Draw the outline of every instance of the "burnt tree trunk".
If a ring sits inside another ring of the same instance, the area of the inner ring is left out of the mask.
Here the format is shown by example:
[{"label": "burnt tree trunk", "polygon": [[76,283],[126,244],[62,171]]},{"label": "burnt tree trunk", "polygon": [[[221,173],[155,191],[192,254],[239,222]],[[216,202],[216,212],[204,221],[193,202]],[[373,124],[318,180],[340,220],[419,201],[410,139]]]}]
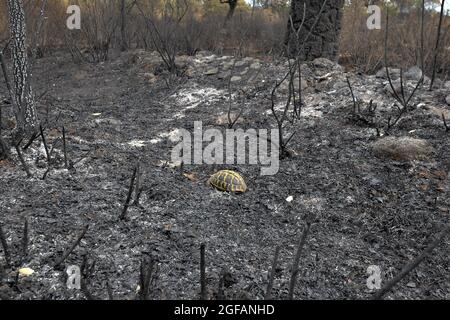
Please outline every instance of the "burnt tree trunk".
[{"label": "burnt tree trunk", "polygon": [[31,84],[31,77],[29,69],[26,41],[26,32],[25,17],[22,0],[7,0],[9,19],[9,24],[11,39],[11,53],[13,64],[13,80],[11,97],[13,104],[17,122],[15,136],[17,140],[27,135],[33,135],[37,130],[38,124],[38,120],[35,107],[35,102]]},{"label": "burnt tree trunk", "polygon": [[[290,19],[288,19],[287,28],[285,39],[286,53],[291,57],[296,57],[298,54],[302,60],[312,60],[319,57],[323,57],[332,60],[337,60],[339,34],[341,29],[342,13],[344,0],[327,0],[321,15],[320,13],[324,0],[291,0]],[[319,19],[315,27],[314,26],[317,19]],[[303,11],[306,7],[306,12]]]},{"label": "burnt tree trunk", "polygon": [[225,19],[225,25],[233,16],[238,3],[238,0],[221,0],[221,3],[226,3],[229,5],[229,9]]},{"label": "burnt tree trunk", "polygon": [[120,28],[121,34],[121,51],[126,51],[128,46],[126,36],[126,5],[125,0],[121,0],[120,5],[120,20],[121,20],[120,24],[121,24]]}]

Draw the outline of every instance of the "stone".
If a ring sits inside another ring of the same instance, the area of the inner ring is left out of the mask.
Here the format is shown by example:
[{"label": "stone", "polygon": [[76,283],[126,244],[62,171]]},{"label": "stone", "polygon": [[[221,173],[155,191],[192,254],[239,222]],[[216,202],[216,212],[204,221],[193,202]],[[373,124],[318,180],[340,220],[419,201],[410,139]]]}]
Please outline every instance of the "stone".
[{"label": "stone", "polygon": [[336,63],[328,59],[324,58],[317,58],[313,60],[313,64],[316,68],[331,69],[335,67]]},{"label": "stone", "polygon": [[155,83],[157,81],[157,77],[152,73],[148,72],[147,73],[143,73],[145,74],[143,75],[146,80],[151,84]]},{"label": "stone", "polygon": [[445,86],[447,89],[450,89],[450,81],[446,81]]},{"label": "stone", "polygon": [[[289,91],[289,81],[285,81],[280,85],[279,89],[281,93],[288,93]],[[302,88],[302,90],[308,88],[308,84],[306,80],[302,78],[301,84]],[[299,82],[297,77],[295,80],[294,78],[294,86],[295,90],[299,90]]]},{"label": "stone", "polygon": [[261,68],[261,64],[259,62],[255,62],[251,64],[250,67],[252,69],[253,69],[257,70]]},{"label": "stone", "polygon": [[247,62],[240,60],[242,61],[239,61],[235,63],[235,67],[241,67],[245,65],[246,63]]},{"label": "stone", "polygon": [[373,143],[371,147],[373,152],[377,157],[382,158],[388,158],[399,161],[404,160],[425,160],[433,153],[434,149],[426,140],[420,139],[404,136],[398,137],[391,136],[380,139]]},{"label": "stone", "polygon": [[440,119],[441,119],[443,114],[446,119],[450,119],[450,110],[433,106],[427,106],[425,109],[436,116]]},{"label": "stone", "polygon": [[243,79],[239,76],[234,76],[229,80],[232,82],[237,82],[242,80]]},{"label": "stone", "polygon": [[218,79],[224,79],[230,77],[231,73],[231,71],[223,71],[225,72],[221,72],[218,76]]},{"label": "stone", "polygon": [[212,68],[211,68],[207,70],[204,74],[207,75],[217,75],[215,74],[219,73],[219,69],[216,67]]},{"label": "stone", "polygon": [[[400,78],[400,69],[396,68],[393,68],[389,67],[389,73],[392,80],[396,80]],[[376,78],[380,78],[387,79],[386,67],[382,67],[376,74]]]},{"label": "stone", "polygon": [[247,68],[246,68],[239,74],[242,75],[246,75],[248,73],[249,69]]},{"label": "stone", "polygon": [[419,81],[422,76],[422,71],[419,67],[415,66],[413,66],[404,73],[404,79],[409,80],[414,80]]},{"label": "stone", "polygon": [[[401,92],[401,85],[400,80],[396,81],[392,81],[392,85],[394,88],[397,94],[400,96]],[[385,92],[394,95],[394,93],[390,84],[388,83],[386,83],[384,87]],[[404,83],[404,87],[405,89],[405,85]]]}]

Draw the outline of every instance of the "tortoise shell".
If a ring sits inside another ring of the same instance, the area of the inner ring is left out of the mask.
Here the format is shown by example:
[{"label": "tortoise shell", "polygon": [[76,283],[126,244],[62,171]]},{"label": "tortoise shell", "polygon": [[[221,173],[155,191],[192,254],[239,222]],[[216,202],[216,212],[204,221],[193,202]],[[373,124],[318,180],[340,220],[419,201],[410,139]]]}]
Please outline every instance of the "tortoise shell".
[{"label": "tortoise shell", "polygon": [[234,171],[228,170],[222,170],[212,175],[208,181],[208,184],[212,186],[221,191],[225,191],[239,193],[243,193],[247,191],[247,186],[244,180],[241,175]]}]

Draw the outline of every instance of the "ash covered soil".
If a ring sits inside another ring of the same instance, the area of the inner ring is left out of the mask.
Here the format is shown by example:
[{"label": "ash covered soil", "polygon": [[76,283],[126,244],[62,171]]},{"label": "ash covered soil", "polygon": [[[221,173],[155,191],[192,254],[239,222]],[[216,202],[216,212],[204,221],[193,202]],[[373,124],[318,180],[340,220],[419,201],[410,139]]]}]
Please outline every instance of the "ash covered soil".
[{"label": "ash covered soil", "polygon": [[[195,57],[180,56],[177,60],[184,74],[176,77],[165,73],[156,53],[136,51],[112,56],[108,62],[96,64],[75,64],[68,55],[61,53],[36,61],[33,75],[36,95],[46,92],[38,102],[38,110],[53,157],[49,172],[44,146],[39,138],[23,154],[34,177],[27,178],[15,151],[11,149],[11,159],[0,162],[0,221],[8,242],[13,265],[0,271],[0,297],[4,299],[85,299],[83,291],[67,289],[65,269],[71,265],[81,265],[84,257],[96,264],[86,286],[95,298],[107,299],[108,283],[116,299],[135,299],[138,290],[141,257],[150,257],[158,263],[150,299],[198,299],[200,291],[200,243],[206,244],[207,298],[217,298],[220,276],[224,279],[224,298],[229,299],[263,299],[275,248],[281,247],[272,293],[273,299],[287,298],[295,251],[307,217],[314,219],[301,257],[295,299],[367,299],[375,292],[366,286],[368,266],[375,265],[381,268],[383,284],[397,274],[407,262],[418,256],[450,219],[450,139],[441,119],[442,112],[450,119],[450,106],[445,103],[450,90],[449,83],[440,83],[440,89],[429,92],[425,87],[418,90],[408,111],[391,131],[388,145],[378,146],[385,137],[378,137],[376,127],[385,127],[389,117],[394,118],[398,111],[383,74],[369,75],[347,72],[343,67],[322,58],[302,66],[304,108],[289,146],[290,156],[281,160],[279,172],[272,176],[261,176],[259,165],[183,165],[183,173],[170,156],[179,128],[193,131],[194,121],[203,121],[203,129],[215,128],[224,131],[230,99],[234,114],[244,111],[235,128],[269,129],[275,127],[270,98],[274,82],[284,77],[289,62],[266,59],[223,57],[200,51]],[[450,237],[446,237],[432,254],[386,295],[388,299],[450,299]],[[248,184],[248,192],[238,195],[220,192],[205,185],[207,178],[219,169],[232,169],[240,172]],[[119,220],[126,198],[133,169],[140,162],[142,191],[139,203],[128,208],[127,220]],[[85,237],[58,269],[52,266],[76,239],[85,225],[90,225]],[[22,234],[25,217],[29,223],[28,256],[22,260]],[[361,104],[361,113],[352,114],[353,102],[346,81],[347,75]],[[14,126],[11,111],[4,108],[2,135]],[[70,170],[65,168],[61,135],[65,125]],[[276,94],[276,109],[280,110],[288,93],[284,83]],[[406,89],[411,92],[417,79],[417,70],[410,69]],[[30,277],[16,276],[19,267],[28,267],[36,271]],[[375,113],[366,111],[371,99],[376,105]],[[5,265],[4,252],[0,248],[0,265]],[[406,138],[410,143],[405,147],[398,147]],[[2,84],[0,95],[7,96]]]}]

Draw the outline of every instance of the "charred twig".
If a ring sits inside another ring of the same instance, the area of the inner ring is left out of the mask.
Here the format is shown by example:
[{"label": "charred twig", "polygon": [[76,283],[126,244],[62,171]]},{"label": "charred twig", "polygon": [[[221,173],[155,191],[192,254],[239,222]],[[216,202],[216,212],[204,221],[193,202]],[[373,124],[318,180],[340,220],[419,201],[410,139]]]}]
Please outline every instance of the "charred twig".
[{"label": "charred twig", "polygon": [[292,267],[291,273],[291,277],[289,286],[289,290],[288,299],[291,300],[293,299],[295,286],[299,270],[299,264],[304,245],[305,245],[307,236],[309,232],[311,224],[311,222],[307,221],[305,229],[302,235],[298,244],[297,249]]},{"label": "charred twig", "polygon": [[137,205],[139,204],[139,200],[142,192],[142,188],[141,183],[142,185],[141,177],[142,175],[140,163],[137,164],[136,183],[135,192],[135,196],[134,200],[133,205]]},{"label": "charred twig", "polygon": [[442,118],[443,122],[446,132],[449,132],[450,130],[450,128],[446,121],[446,119],[444,113],[442,113]]},{"label": "charred twig", "polygon": [[279,246],[277,246],[275,250],[275,252],[272,264],[270,273],[266,290],[265,299],[266,300],[272,299],[271,298],[271,293],[273,286],[276,270],[276,269],[278,262],[279,255],[281,247]]},{"label": "charred twig", "polygon": [[440,47],[441,30],[442,28],[443,17],[445,9],[445,0],[441,0],[441,7],[438,26],[437,32],[436,43],[434,51],[432,74],[431,81],[429,89],[430,91],[432,90],[436,75],[437,59]]},{"label": "charred twig", "polygon": [[40,133],[34,132],[28,141],[24,146],[23,148],[22,146],[22,150],[27,150],[40,135]]},{"label": "charred twig", "polygon": [[95,259],[92,263],[89,264],[88,259],[86,255],[84,255],[83,258],[82,264],[80,270],[81,271],[80,288],[81,291],[85,296],[87,300],[98,300],[90,291],[87,285],[89,285],[88,284],[93,273],[95,268],[96,263]]},{"label": "charred twig", "polygon": [[65,260],[73,251],[81,241],[84,237],[87,231],[88,231],[89,225],[85,225],[85,226],[80,234],[76,240],[63,254],[60,259],[58,259],[54,266],[55,269],[59,267]]},{"label": "charred twig", "polygon": [[63,125],[62,129],[63,141],[63,145],[64,161],[65,167],[67,170],[68,166],[68,161],[66,145],[66,139],[65,128]]},{"label": "charred twig", "polygon": [[[399,121],[407,110],[410,102],[413,97],[418,89],[424,81],[424,76],[423,65],[421,72],[421,77],[417,83],[413,90],[407,98],[404,90],[403,71],[401,68],[400,70],[400,94],[396,89],[393,84],[388,65],[388,46],[389,24],[389,10],[386,10],[386,21],[384,43],[384,61],[386,73],[387,78],[394,97],[402,106],[399,111],[397,116],[392,123],[389,119],[387,126],[385,130],[388,135],[389,132]],[[423,33],[422,31],[421,40],[421,58],[422,60],[424,55],[423,48]],[[423,13],[424,9],[422,4],[422,20],[421,22],[423,30],[424,17]]]},{"label": "charred twig", "polygon": [[32,52],[32,57],[33,59],[37,58],[40,46],[39,41],[40,43],[40,35],[41,31],[45,18],[44,16],[47,3],[47,0],[42,0],[39,17],[36,28],[36,32],[33,39]]},{"label": "charred twig", "polygon": [[24,159],[19,145],[20,145],[21,140],[16,144],[15,145],[15,149],[18,155],[20,161],[26,173],[28,178],[32,177],[32,175]]},{"label": "charred twig", "polygon": [[142,258],[140,266],[140,284],[139,299],[142,300],[148,300],[149,298],[151,285],[153,284],[152,279],[154,279],[155,267],[155,262],[152,258],[148,262],[146,258]]},{"label": "charred twig", "polygon": [[222,270],[219,276],[218,290],[217,295],[217,300],[225,300],[224,286],[225,278],[224,280],[225,275],[224,274],[224,270]]},{"label": "charred twig", "polygon": [[200,295],[200,299],[202,300],[206,300],[206,271],[205,252],[205,245],[203,242],[200,247],[200,288],[201,286]]},{"label": "charred twig", "polygon": [[355,115],[357,111],[360,112],[359,105],[359,104],[356,99],[354,94],[353,89],[348,76],[347,75],[346,79],[348,87],[349,87],[353,102],[353,112]]},{"label": "charred twig", "polygon": [[115,300],[114,297],[112,289],[110,285],[109,281],[106,281],[106,285],[108,297],[109,300]]},{"label": "charred twig", "polygon": [[5,234],[3,230],[1,223],[0,225],[0,242],[2,246],[6,263],[6,266],[9,267],[11,266],[11,257],[9,252],[9,248],[6,239]]},{"label": "charred twig", "polygon": [[43,129],[42,125],[39,126],[40,132],[40,136],[41,136],[44,147],[46,154],[47,158],[47,162],[50,163],[51,159],[50,155],[46,141],[44,133],[44,129]]},{"label": "charred twig", "polygon": [[134,187],[134,183],[136,178],[138,167],[136,166],[133,171],[133,172],[129,188],[127,197],[121,214],[119,218],[121,219],[119,220],[123,220],[126,218],[126,214],[129,206],[130,206],[130,202],[131,200]]},{"label": "charred twig", "polygon": [[418,266],[423,260],[429,256],[432,251],[436,248],[450,231],[450,224],[442,230],[433,242],[431,242],[421,254],[413,260],[404,266],[402,270],[392,279],[389,282],[373,295],[372,299],[380,299],[408,274]]},{"label": "charred twig", "polygon": [[29,234],[29,227],[28,220],[26,217],[24,220],[24,225],[22,239],[22,261],[24,261],[27,259],[28,255]]}]

